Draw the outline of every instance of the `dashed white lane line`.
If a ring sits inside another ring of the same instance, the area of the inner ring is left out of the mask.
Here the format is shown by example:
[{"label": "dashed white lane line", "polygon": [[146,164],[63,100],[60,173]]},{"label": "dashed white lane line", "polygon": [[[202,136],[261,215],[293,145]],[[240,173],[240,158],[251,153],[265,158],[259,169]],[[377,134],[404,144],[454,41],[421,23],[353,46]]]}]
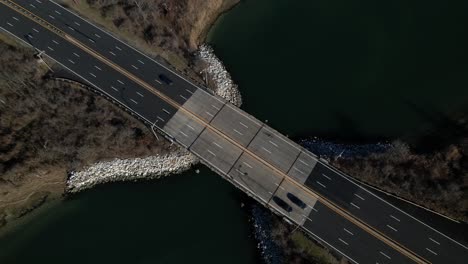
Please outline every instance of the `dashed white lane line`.
[{"label": "dashed white lane line", "polygon": [[328,176],[327,175],[322,173],[322,176],[331,181],[332,179]]},{"label": "dashed white lane line", "polygon": [[[191,90],[185,89],[188,93],[193,94],[193,92]],[[159,82],[159,81],[158,80],[158,82]]]},{"label": "dashed white lane line", "polygon": [[52,19],[55,19],[55,17],[51,15],[47,15]]},{"label": "dashed white lane line", "polygon": [[171,114],[169,111],[163,108],[162,111],[163,111],[167,114]]},{"label": "dashed white lane line", "polygon": [[19,19],[18,18],[13,16],[12,18],[17,21],[19,21]]},{"label": "dashed white lane line", "polygon": [[159,116],[157,116],[157,120],[158,119],[164,122],[165,120]]},{"label": "dashed white lane line", "polygon": [[349,245],[347,242],[340,238],[338,238],[339,241],[346,245]]},{"label": "dashed white lane line", "polygon": [[216,156],[216,154],[209,150],[207,150],[207,152],[214,156]]},{"label": "dashed white lane line", "polygon": [[116,49],[120,51],[122,51],[122,50],[119,46],[115,46]]},{"label": "dashed white lane line", "polygon": [[32,39],[34,38],[31,34],[27,34],[28,37]]},{"label": "dashed white lane line", "polygon": [[98,77],[96,75],[90,72],[88,73],[95,78]]},{"label": "dashed white lane line", "polygon": [[88,39],[89,41],[93,43],[95,43],[95,41],[93,39],[89,38]]},{"label": "dashed white lane line", "polygon": [[299,163],[300,162],[307,166],[311,166],[310,165],[301,159],[299,159]]},{"label": "dashed white lane line", "polygon": [[391,259],[391,257],[381,251],[379,251],[379,253],[389,259]]},{"label": "dashed white lane line", "polygon": [[305,175],[305,173],[299,169],[295,167],[294,168],[295,170],[304,175]]},{"label": "dashed white lane line", "polygon": [[361,196],[357,194],[354,194],[355,196],[364,201],[365,199]]},{"label": "dashed white lane line", "polygon": [[51,41],[57,45],[59,45],[59,42],[55,41],[57,40],[53,40]]},{"label": "dashed white lane line", "polygon": [[138,104],[138,102],[133,99],[130,99],[133,103]]},{"label": "dashed white lane line", "polygon": [[360,209],[360,207],[355,204],[351,202],[350,204],[354,207],[358,209]]},{"label": "dashed white lane line", "polygon": [[12,27],[13,27],[13,24],[12,24],[8,22],[7,23],[8,25]]},{"label": "dashed white lane line", "polygon": [[351,235],[355,235],[353,233],[345,228],[343,228],[344,231]]},{"label": "dashed white lane line", "polygon": [[162,82],[157,79],[155,79],[156,82],[160,84],[162,84]]},{"label": "dashed white lane line", "polygon": [[62,14],[58,11],[56,10],[55,9],[55,13],[59,14],[60,15]]},{"label": "dashed white lane line", "polygon": [[99,67],[95,65],[94,67],[100,71],[101,71],[103,70]]},{"label": "dashed white lane line", "polygon": [[75,62],[70,59],[68,59],[69,62],[73,64],[75,64]]},{"label": "dashed white lane line", "polygon": [[101,36],[95,33],[94,35],[99,38],[101,38]]},{"label": "dashed white lane line", "polygon": [[185,133],[181,131],[178,132],[186,137],[187,137],[189,136]]},{"label": "dashed white lane line", "polygon": [[238,123],[246,128],[250,128],[248,126],[241,122]]},{"label": "dashed white lane line", "polygon": [[426,250],[435,255],[439,255],[437,253],[432,250],[428,248],[426,248]]},{"label": "dashed white lane line", "polygon": [[73,53],[74,56],[79,57],[80,57],[77,53]]},{"label": "dashed white lane line", "polygon": [[182,95],[178,95],[185,100],[189,100],[187,98]]},{"label": "dashed white lane line", "polygon": [[237,130],[235,129],[232,130],[237,133],[242,136],[243,136],[243,134]]},{"label": "dashed white lane line", "polygon": [[272,152],[264,147],[262,147],[263,150],[270,154],[272,153]]},{"label": "dashed white lane line", "polygon": [[113,86],[111,86],[112,89],[116,91],[120,91],[118,89]]},{"label": "dashed white lane line", "polygon": [[80,23],[79,23],[75,21],[74,20],[74,24],[77,24],[75,25],[80,26]]},{"label": "dashed white lane line", "polygon": [[37,29],[33,28],[31,29],[37,33],[39,33],[39,31]]},{"label": "dashed white lane line", "polygon": [[318,212],[318,210],[312,206],[309,205],[310,208],[311,206],[311,210],[316,211],[314,212]]},{"label": "dashed white lane line", "polygon": [[139,60],[138,61],[138,62],[144,65],[145,63],[143,61]]},{"label": "dashed white lane line", "polygon": [[124,85],[124,82],[123,82],[119,80],[116,81],[118,82],[123,85]]},{"label": "dashed white lane line", "polygon": [[70,30],[75,31],[75,29],[73,27],[69,26],[67,26]]},{"label": "dashed white lane line", "polygon": [[39,0],[34,0],[38,3],[41,4],[43,3]]},{"label": "dashed white lane line", "polygon": [[196,129],[188,124],[186,126],[193,130],[194,132],[195,130]]},{"label": "dashed white lane line", "polygon": [[131,66],[135,69],[138,70],[139,68],[132,64]]},{"label": "dashed white lane line", "polygon": [[239,174],[244,175],[244,172],[243,172],[236,168],[235,170],[239,173]]},{"label": "dashed white lane line", "polygon": [[325,185],[318,181],[315,182],[324,188],[326,188],[326,185]]},{"label": "dashed white lane line", "polygon": [[245,162],[243,162],[243,164],[252,169],[253,168],[249,163]]},{"label": "dashed white lane line", "polygon": [[386,226],[392,230],[396,232],[399,231],[397,229],[387,224]]},{"label": "dashed white lane line", "polygon": [[214,116],[214,115],[207,111],[205,111],[205,113],[212,117]]},{"label": "dashed white lane line", "polygon": [[214,145],[221,149],[223,149],[223,147],[217,143],[215,142],[213,142]]},{"label": "dashed white lane line", "polygon": [[49,46],[48,45],[48,49],[52,51],[54,51],[54,49]]},{"label": "dashed white lane line", "polygon": [[211,105],[212,107],[219,111],[220,109],[220,108],[214,105]]},{"label": "dashed white lane line", "polygon": [[269,143],[276,147],[277,147],[279,146],[275,143],[271,141],[269,141]]},{"label": "dashed white lane line", "polygon": [[440,245],[440,243],[432,238],[430,236],[429,239],[430,240],[435,243],[435,244]]},{"label": "dashed white lane line", "polygon": [[135,92],[141,97],[144,97],[144,95],[139,92]]},{"label": "dashed white lane line", "polygon": [[116,56],[116,54],[114,52],[110,51],[108,52],[114,56]]},{"label": "dashed white lane line", "polygon": [[28,4],[33,8],[36,8],[36,6],[32,4]]},{"label": "dashed white lane line", "polygon": [[401,222],[399,221],[401,220],[396,217],[392,215],[390,215],[391,218],[399,222]]}]

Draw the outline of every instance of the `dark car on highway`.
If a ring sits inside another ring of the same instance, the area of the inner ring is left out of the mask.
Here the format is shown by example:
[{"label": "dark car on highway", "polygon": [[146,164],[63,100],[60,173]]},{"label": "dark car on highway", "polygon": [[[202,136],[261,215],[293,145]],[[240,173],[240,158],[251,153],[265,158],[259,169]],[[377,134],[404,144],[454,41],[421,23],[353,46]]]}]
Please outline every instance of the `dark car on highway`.
[{"label": "dark car on highway", "polygon": [[292,207],[290,205],[280,198],[276,196],[274,196],[273,199],[274,202],[283,209],[288,212],[288,213],[292,211]]},{"label": "dark car on highway", "polygon": [[305,209],[307,206],[302,200],[293,194],[291,193],[287,193],[287,195],[286,195],[288,199],[299,207],[303,209]]},{"label": "dark car on highway", "polygon": [[170,78],[163,74],[159,74],[159,76],[158,76],[160,80],[164,83],[168,85],[172,85],[173,83],[173,82]]}]

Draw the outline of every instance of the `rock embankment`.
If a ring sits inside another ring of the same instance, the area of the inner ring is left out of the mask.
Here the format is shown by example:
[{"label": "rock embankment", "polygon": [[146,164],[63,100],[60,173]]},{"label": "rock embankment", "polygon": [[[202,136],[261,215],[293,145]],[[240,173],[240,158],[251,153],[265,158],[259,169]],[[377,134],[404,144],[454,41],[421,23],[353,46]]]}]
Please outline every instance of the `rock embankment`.
[{"label": "rock embankment", "polygon": [[230,102],[234,105],[239,106],[242,104],[242,100],[241,95],[236,84],[232,80],[230,75],[219,58],[215,54],[213,50],[210,46],[206,44],[202,44],[197,54],[200,59],[205,62],[207,66],[202,72],[207,74],[208,80],[212,82],[214,87],[214,92],[218,95],[222,97],[226,100]]},{"label": "rock embankment", "polygon": [[67,183],[67,193],[73,193],[78,192],[92,187],[96,185],[108,182],[145,179],[151,179],[158,178],[175,173],[179,173],[188,169],[194,164],[198,162],[195,156],[184,150],[178,150],[168,154],[155,156],[151,156],[146,158],[124,159],[116,159],[109,161],[99,162],[81,171],[72,171],[69,176]]}]

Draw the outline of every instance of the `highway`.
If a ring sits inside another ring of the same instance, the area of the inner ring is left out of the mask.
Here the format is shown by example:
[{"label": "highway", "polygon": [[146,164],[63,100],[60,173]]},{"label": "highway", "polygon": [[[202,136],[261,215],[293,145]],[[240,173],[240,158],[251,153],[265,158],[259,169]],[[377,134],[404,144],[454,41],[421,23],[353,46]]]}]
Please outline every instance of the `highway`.
[{"label": "highway", "polygon": [[[154,60],[52,1],[40,0],[22,0],[10,1],[0,0],[0,28],[4,34],[11,35],[23,43],[45,52],[45,56],[58,63],[115,103],[123,106],[151,127],[156,128],[168,138],[186,148],[223,177],[264,205],[301,228],[315,238],[356,263],[466,263],[468,259],[468,247],[454,240],[383,200],[365,188],[351,181],[343,174],[265,124],[203,88],[195,85],[182,76]],[[289,192],[307,204],[305,208],[295,204],[288,197]],[[292,210],[286,210],[277,203],[278,198],[288,203]],[[169,78],[171,83],[165,83],[160,77],[161,73]]]}]

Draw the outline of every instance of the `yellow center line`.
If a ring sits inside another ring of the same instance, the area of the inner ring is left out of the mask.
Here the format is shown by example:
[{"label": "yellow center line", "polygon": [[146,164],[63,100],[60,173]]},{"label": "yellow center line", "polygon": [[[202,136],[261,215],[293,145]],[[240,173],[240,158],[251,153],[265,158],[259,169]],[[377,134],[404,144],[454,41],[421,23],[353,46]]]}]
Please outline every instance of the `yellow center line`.
[{"label": "yellow center line", "polygon": [[[148,90],[176,108],[185,113],[215,133],[254,158],[272,170],[285,178],[289,182],[295,185],[324,204],[335,212],[391,247],[418,263],[429,263],[429,262],[410,250],[396,242],[360,219],[352,215],[320,194],[319,194],[299,183],[288,175],[284,173],[231,138],[211,125],[210,123],[205,121],[195,113],[191,112],[155,88],[109,60],[80,42],[44,20],[34,15],[28,10],[13,2],[4,0],[0,0],[4,4],[24,16],[37,23],[68,41],[87,53],[91,55]],[[17,8],[25,12],[19,12]]]}]

